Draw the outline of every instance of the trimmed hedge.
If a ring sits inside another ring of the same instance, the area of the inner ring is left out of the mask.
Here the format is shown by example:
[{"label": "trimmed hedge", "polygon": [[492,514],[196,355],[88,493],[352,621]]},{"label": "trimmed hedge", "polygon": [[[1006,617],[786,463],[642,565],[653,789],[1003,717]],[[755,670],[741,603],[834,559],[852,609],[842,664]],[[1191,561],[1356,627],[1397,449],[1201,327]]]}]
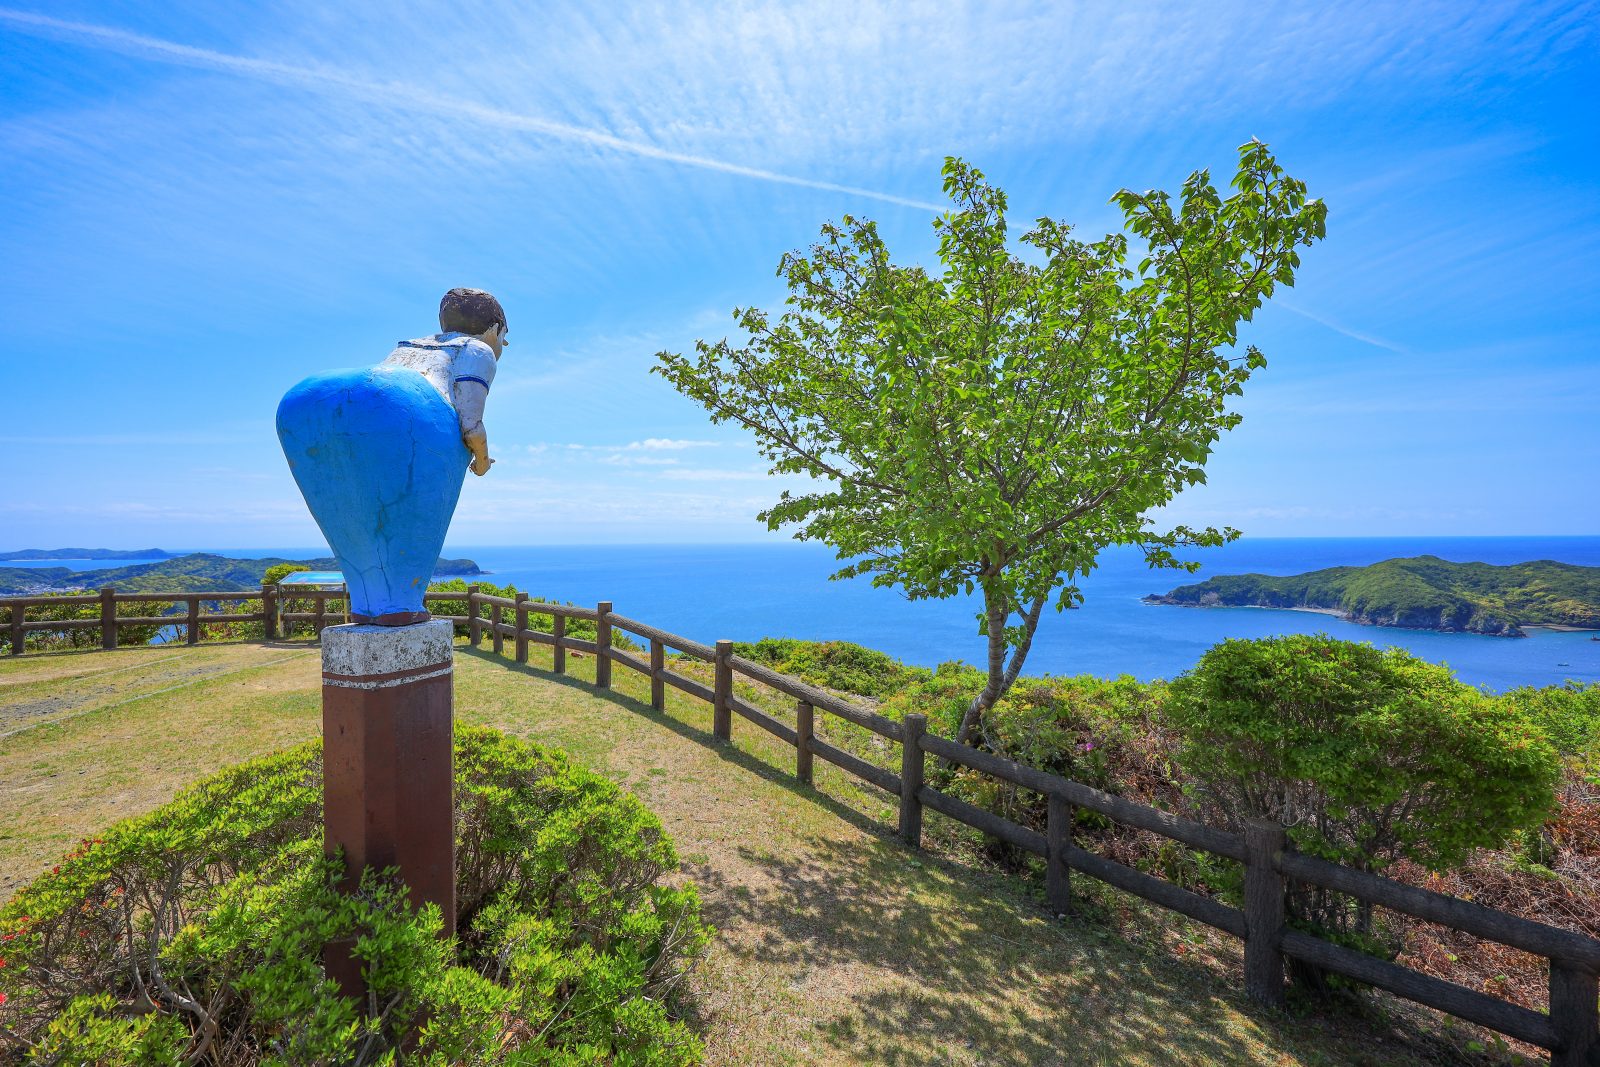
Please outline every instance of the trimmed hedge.
[{"label": "trimmed hedge", "polygon": [[[700,1060],[700,1041],[668,1009],[674,991],[713,933],[701,920],[696,890],[659,884],[679,864],[659,822],[640,802],[601,777],[569,765],[564,755],[483,729],[457,728],[458,939],[441,940],[438,907],[411,908],[391,872],[368,871],[357,894],[337,893],[338,864],[322,857],[320,742],[221,771],[150,814],[121,823],[83,845],[0,910],[0,1060],[45,1064],[395,1064],[408,1030],[421,1035],[402,1060],[422,1064],[691,1064]],[[320,966],[324,945],[353,937],[371,992],[367,1006],[340,996]]]}]

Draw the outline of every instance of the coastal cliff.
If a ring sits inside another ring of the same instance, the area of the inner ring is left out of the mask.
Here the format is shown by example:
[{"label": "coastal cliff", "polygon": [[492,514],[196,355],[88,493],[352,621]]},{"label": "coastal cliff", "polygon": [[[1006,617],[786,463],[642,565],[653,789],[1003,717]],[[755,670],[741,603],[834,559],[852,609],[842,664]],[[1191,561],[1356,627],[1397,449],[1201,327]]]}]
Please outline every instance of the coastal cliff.
[{"label": "coastal cliff", "polygon": [[1600,568],[1583,567],[1546,560],[1505,566],[1476,563],[1454,563],[1432,556],[1393,559],[1363,567],[1337,567],[1290,576],[1253,574],[1222,576],[1143,598],[1147,603],[1204,607],[1258,607],[1323,611],[1359,624],[1514,637],[1526,636],[1524,627],[1537,625],[1600,630]]}]

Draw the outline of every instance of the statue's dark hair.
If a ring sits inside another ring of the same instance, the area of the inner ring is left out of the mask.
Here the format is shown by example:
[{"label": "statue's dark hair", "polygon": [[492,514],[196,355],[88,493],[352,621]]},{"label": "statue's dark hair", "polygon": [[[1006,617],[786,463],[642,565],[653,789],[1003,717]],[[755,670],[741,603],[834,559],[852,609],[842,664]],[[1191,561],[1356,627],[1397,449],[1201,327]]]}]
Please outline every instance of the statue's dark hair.
[{"label": "statue's dark hair", "polygon": [[439,324],[443,332],[457,332],[480,336],[492,327],[506,325],[505,314],[497,299],[486,291],[470,288],[453,288],[442,298],[439,309]]}]

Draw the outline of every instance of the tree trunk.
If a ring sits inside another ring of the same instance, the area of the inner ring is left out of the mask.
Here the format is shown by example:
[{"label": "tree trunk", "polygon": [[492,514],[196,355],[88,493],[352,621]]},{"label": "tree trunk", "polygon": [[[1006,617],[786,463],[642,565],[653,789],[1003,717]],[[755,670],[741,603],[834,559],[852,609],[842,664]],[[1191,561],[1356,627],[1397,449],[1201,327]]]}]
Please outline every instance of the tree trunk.
[{"label": "tree trunk", "polygon": [[1038,596],[1022,615],[1023,635],[1007,664],[1005,628],[1011,612],[1009,599],[998,590],[985,587],[986,627],[988,640],[987,677],[985,687],[973,700],[964,714],[956,739],[959,744],[971,744],[973,734],[987,712],[1015,683],[1031,645],[1048,593]]}]

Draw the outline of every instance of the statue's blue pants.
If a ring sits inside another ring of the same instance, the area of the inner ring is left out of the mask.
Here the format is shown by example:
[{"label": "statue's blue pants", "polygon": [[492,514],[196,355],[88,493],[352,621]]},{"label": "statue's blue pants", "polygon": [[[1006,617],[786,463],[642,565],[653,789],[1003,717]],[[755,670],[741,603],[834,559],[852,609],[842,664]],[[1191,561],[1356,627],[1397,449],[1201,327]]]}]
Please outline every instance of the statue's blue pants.
[{"label": "statue's blue pants", "polygon": [[329,372],[308,378],[291,388],[277,408],[277,430],[294,478],[339,563],[350,593],[352,614],[377,618],[424,611],[424,595],[460,494],[470,454],[462,442],[455,409],[415,370],[381,365],[373,368]]}]

